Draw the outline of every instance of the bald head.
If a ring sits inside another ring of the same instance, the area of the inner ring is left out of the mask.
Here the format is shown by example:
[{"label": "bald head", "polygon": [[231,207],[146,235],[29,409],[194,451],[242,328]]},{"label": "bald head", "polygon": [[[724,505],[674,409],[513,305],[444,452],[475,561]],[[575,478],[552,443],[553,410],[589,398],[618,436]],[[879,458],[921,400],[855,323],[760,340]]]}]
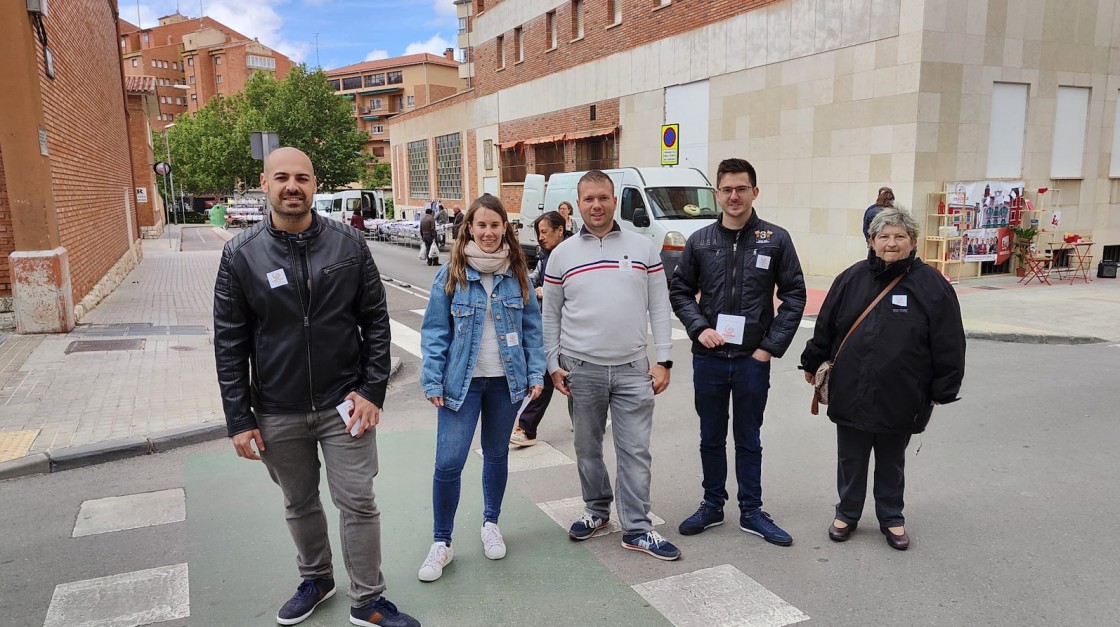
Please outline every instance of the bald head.
[{"label": "bald head", "polygon": [[292,147],[281,147],[271,152],[266,158],[264,162],[264,172],[266,175],[272,172],[279,167],[291,167],[296,166],[314,175],[313,167],[309,157],[304,152]]},{"label": "bald head", "polygon": [[292,147],[282,147],[270,153],[264,162],[264,171],[261,176],[261,187],[266,194],[276,218],[294,220],[298,227],[310,220],[309,211],[317,183],[311,161],[305,153]]}]

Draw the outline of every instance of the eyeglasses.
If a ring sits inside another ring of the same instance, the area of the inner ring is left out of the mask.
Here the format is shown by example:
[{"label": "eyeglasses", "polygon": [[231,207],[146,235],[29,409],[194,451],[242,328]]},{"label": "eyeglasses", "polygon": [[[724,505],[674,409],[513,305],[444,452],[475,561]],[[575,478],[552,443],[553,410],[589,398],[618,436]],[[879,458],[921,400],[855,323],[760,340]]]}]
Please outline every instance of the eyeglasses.
[{"label": "eyeglasses", "polygon": [[725,196],[729,196],[734,193],[742,197],[755,188],[748,186],[740,186],[738,187],[724,187],[718,188],[718,192]]}]

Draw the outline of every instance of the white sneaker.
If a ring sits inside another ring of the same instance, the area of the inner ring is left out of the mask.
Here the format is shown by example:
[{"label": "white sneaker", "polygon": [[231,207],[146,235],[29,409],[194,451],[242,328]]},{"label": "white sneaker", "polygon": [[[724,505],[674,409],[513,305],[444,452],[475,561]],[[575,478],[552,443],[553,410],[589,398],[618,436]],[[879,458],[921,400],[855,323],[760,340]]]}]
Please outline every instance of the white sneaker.
[{"label": "white sneaker", "polygon": [[496,560],[504,558],[506,554],[506,546],[498,526],[491,522],[485,522],[481,530],[481,537],[484,547],[484,553],[487,558],[492,560]]},{"label": "white sneaker", "polygon": [[527,447],[535,445],[538,441],[534,438],[529,438],[521,427],[517,427],[512,434],[510,438],[510,443],[519,447]]},{"label": "white sneaker", "polygon": [[428,555],[420,569],[418,574],[419,580],[426,582],[430,582],[438,580],[443,575],[443,568],[453,560],[453,550],[451,546],[447,545],[440,541],[436,541],[431,547]]}]

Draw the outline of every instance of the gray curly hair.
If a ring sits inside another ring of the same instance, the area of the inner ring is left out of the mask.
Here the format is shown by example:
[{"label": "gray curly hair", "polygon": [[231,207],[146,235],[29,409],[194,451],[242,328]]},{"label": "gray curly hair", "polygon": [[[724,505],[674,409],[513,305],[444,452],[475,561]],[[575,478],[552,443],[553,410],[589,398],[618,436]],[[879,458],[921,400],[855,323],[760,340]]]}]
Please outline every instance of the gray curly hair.
[{"label": "gray curly hair", "polygon": [[919,235],[919,224],[912,216],[908,210],[898,207],[887,208],[877,214],[873,219],[869,228],[869,233],[870,239],[874,240],[883,229],[888,226],[896,226],[905,229],[912,240],[916,240]]}]

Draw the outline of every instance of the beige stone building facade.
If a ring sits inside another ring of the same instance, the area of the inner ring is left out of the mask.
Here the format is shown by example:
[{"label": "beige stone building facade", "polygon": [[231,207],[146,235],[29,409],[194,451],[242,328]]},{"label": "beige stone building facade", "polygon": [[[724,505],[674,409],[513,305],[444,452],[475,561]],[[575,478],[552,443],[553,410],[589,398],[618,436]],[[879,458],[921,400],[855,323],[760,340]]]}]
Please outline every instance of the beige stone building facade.
[{"label": "beige stone building facade", "polygon": [[[833,275],[865,254],[860,219],[881,185],[890,185],[927,230],[939,193],[951,182],[1021,180],[1034,206],[1061,210],[1060,230],[1092,238],[1094,258],[1117,254],[1120,232],[1120,5],[1110,0],[896,0],[713,2],[705,13],[688,2],[625,0],[603,3],[549,0],[457,2],[468,27],[459,44],[469,43],[470,90],[396,118],[390,134],[398,207],[412,207],[410,176],[439,171],[435,138],[459,135],[464,199],[491,190],[516,211],[521,198],[517,176],[547,168],[581,169],[581,144],[591,136],[610,137],[613,162],[623,166],[657,166],[661,124],[680,123],[682,165],[694,166],[713,176],[718,161],[733,156],[749,159],[759,171],[759,214],[791,230],[807,273]],[[982,272],[980,263],[965,263],[965,277]],[[421,147],[428,163],[417,167]],[[1037,189],[1061,190],[1039,197]]]}]

